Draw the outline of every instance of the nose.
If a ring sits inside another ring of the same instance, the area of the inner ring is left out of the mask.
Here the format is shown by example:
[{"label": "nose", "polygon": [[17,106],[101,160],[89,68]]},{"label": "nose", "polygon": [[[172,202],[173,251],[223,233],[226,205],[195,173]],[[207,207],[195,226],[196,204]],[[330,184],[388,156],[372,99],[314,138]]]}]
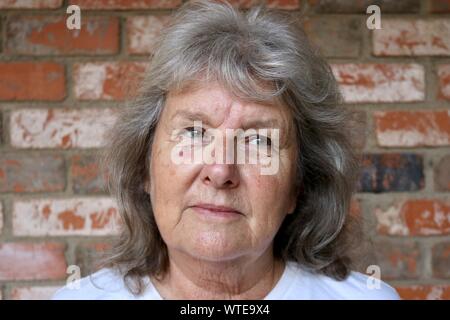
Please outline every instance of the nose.
[{"label": "nose", "polygon": [[202,168],[201,177],[202,182],[213,187],[217,189],[227,189],[236,188],[239,184],[239,174],[236,165],[232,164],[212,164],[210,165],[206,165]]},{"label": "nose", "polygon": [[204,184],[209,185],[217,189],[230,189],[238,186],[240,178],[238,168],[236,162],[236,138],[232,135],[228,135],[221,131],[216,131],[213,144],[212,145],[213,149],[211,154],[214,160],[208,163],[204,163],[200,176],[201,179]]}]

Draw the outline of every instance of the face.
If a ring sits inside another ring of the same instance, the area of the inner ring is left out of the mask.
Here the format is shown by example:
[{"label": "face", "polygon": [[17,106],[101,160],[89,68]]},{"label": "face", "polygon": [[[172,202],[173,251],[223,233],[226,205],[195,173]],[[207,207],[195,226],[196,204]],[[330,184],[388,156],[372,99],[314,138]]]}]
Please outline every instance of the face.
[{"label": "face", "polygon": [[[295,209],[295,191],[293,187],[295,171],[295,161],[296,145],[287,132],[290,122],[289,111],[283,106],[257,104],[236,99],[218,84],[210,84],[201,88],[176,94],[172,93],[168,94],[165,107],[157,126],[152,147],[152,154],[150,163],[150,181],[147,186],[159,231],[168,248],[169,253],[180,252],[196,258],[211,261],[222,261],[239,258],[246,255],[260,255],[270,248],[274,238],[285,216]],[[187,161],[182,163],[173,161],[173,149],[178,157],[190,159],[196,148],[208,146],[214,156],[220,145],[225,155],[240,148],[248,151],[261,144],[270,145],[270,136],[255,135],[254,131],[247,129],[279,129],[279,145],[270,156],[279,162],[276,173],[265,175],[261,173],[261,164],[222,161],[204,162]],[[230,142],[226,132],[232,129],[240,129],[254,134],[242,138],[240,146]],[[206,131],[214,131],[215,135],[205,134]]]}]

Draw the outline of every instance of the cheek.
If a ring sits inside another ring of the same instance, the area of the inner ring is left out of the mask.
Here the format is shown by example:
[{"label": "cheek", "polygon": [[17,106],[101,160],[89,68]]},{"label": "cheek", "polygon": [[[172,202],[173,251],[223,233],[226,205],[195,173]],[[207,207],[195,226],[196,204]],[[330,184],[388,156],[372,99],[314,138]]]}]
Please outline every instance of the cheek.
[{"label": "cheek", "polygon": [[150,174],[151,188],[151,192],[156,199],[154,200],[156,201],[165,195],[165,190],[171,187],[170,185],[173,181],[176,174],[175,168],[171,166],[170,160],[166,159],[165,153],[163,148],[156,146],[153,151],[151,163]]},{"label": "cheek", "polygon": [[175,164],[171,159],[171,145],[166,145],[162,144],[154,147],[154,152],[152,158],[150,172],[150,190],[152,205],[157,223],[162,233],[166,229],[173,229],[179,221],[184,207],[184,197],[191,186],[195,175],[195,166],[191,165]]},{"label": "cheek", "polygon": [[289,166],[286,166],[281,163],[279,172],[274,175],[262,175],[259,170],[254,169],[249,171],[245,176],[248,196],[255,214],[262,223],[276,224],[282,220],[288,211],[290,199],[292,180],[291,171]]},{"label": "cheek", "polygon": [[280,194],[280,181],[276,177],[270,176],[257,175],[247,184],[249,185],[248,192],[251,198],[252,202],[260,207],[272,208],[277,207],[280,202],[282,198],[282,194]]},{"label": "cheek", "polygon": [[150,171],[150,194],[154,213],[156,221],[161,232],[163,233],[165,229],[170,228],[171,225],[175,224],[178,219],[178,215],[180,199],[178,199],[183,193],[179,189],[181,186],[176,168],[167,157],[164,146],[155,146],[152,151],[152,157]]}]

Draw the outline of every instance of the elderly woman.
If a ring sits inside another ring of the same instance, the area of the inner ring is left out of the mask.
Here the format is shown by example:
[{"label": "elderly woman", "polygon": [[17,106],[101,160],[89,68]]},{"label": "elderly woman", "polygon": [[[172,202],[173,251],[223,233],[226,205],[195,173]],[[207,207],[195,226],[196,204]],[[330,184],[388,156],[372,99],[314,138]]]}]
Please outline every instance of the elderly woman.
[{"label": "elderly woman", "polygon": [[357,157],[349,140],[349,113],[340,107],[341,97],[329,66],[312,48],[294,20],[290,20],[286,14],[257,7],[244,13],[223,2],[194,1],[186,3],[177,11],[159,39],[144,84],[132,104],[126,107],[108,136],[108,144],[102,161],[109,173],[109,189],[116,199],[124,228],[105,267],[74,284],[75,290],[66,285],[55,294],[55,299],[398,299],[395,290],[385,283],[351,270],[352,262],[348,254],[350,202],[357,176]]}]

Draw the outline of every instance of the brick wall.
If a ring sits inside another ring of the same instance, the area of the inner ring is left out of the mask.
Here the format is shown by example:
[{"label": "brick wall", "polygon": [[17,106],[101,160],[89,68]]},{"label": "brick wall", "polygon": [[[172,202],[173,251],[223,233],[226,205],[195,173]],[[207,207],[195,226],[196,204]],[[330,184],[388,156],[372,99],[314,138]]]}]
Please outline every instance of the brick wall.
[{"label": "brick wall", "polygon": [[[108,241],[116,234],[117,216],[115,203],[103,189],[102,176],[95,162],[95,154],[102,146],[102,134],[115,118],[115,112],[126,98],[145,68],[155,38],[168,20],[168,14],[181,4],[183,0],[69,0],[0,0],[0,295],[5,299],[47,298],[65,281],[67,265],[80,265],[84,275],[92,266],[93,256],[108,247]],[[342,89],[348,108],[358,110],[358,116],[365,124],[364,131],[354,134],[364,153],[363,170],[354,203],[375,246],[376,262],[381,268],[382,279],[395,286],[403,298],[450,299],[450,0],[390,0],[368,1],[326,0],[269,0],[270,6],[305,15],[304,24],[306,31],[330,62]],[[82,8],[82,30],[70,31],[65,28],[66,6],[77,3]],[[374,2],[381,7],[383,30],[367,30],[365,8]],[[232,1],[247,9],[254,1]]]}]

